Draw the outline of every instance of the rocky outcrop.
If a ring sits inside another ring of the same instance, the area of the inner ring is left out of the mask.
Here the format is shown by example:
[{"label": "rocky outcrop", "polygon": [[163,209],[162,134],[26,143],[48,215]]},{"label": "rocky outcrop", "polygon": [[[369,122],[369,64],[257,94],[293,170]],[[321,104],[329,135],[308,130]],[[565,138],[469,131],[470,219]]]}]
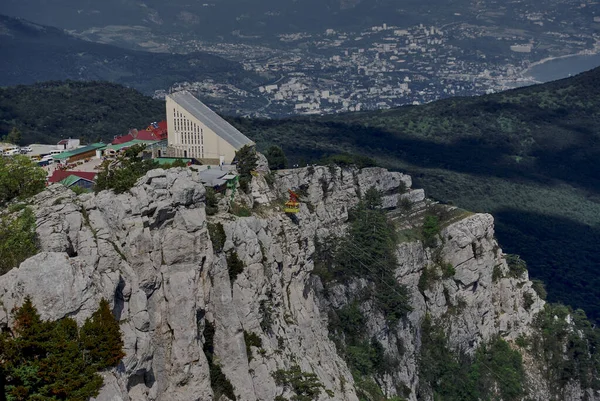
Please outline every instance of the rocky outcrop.
[{"label": "rocky outcrop", "polygon": [[[349,211],[372,185],[383,193],[383,207],[393,209],[404,203],[424,204],[424,191],[411,188],[411,177],[375,167],[361,170],[318,166],[277,172],[271,187],[263,177],[269,172],[267,166],[251,183],[249,195],[237,193],[236,200],[257,211],[250,217],[237,217],[223,211],[214,216],[205,215],[204,190],[196,173],[188,169],[152,170],[127,193],[118,195],[110,192],[77,196],[60,185],[51,186],[34,200],[41,252],[0,278],[0,324],[11,326],[10,310],[29,295],[45,320],[73,316],[80,323],[90,316],[101,298],[107,298],[122,326],[126,355],[118,369],[105,374],[105,384],[97,400],[213,400],[209,363],[203,351],[206,324],[214,325],[215,362],[233,385],[237,400],[271,400],[280,395],[290,398],[291,392],[277,384],[272,374],[296,367],[316,375],[323,388],[319,400],[357,400],[353,377],[328,334],[328,310],[346,304],[352,291],[365,283],[334,287],[325,299],[321,282],[311,274],[314,264],[315,241],[338,237],[345,233]],[[510,340],[530,330],[532,318],[544,304],[532,289],[526,273],[513,278],[494,237],[492,216],[484,214],[461,214],[442,229],[437,249],[425,248],[420,240],[406,241],[398,244],[396,278],[410,290],[412,313],[389,328],[384,317],[367,303],[361,305],[368,316],[367,332],[383,344],[386,354],[397,361],[397,370],[379,383],[388,396],[400,394],[400,386],[408,399],[416,400],[421,323],[426,313],[445,327],[455,348],[472,353],[478,345],[498,335]],[[289,187],[303,197],[296,222],[281,211]],[[221,253],[214,249],[209,234],[209,224],[222,224],[227,237]],[[228,264],[234,253],[243,264],[243,271],[232,280]],[[246,346],[245,337],[252,333],[260,339],[259,345]],[[423,285],[424,271],[434,272],[437,279]],[[441,271],[450,264],[452,275]],[[533,302],[524,304],[525,293]]]}]

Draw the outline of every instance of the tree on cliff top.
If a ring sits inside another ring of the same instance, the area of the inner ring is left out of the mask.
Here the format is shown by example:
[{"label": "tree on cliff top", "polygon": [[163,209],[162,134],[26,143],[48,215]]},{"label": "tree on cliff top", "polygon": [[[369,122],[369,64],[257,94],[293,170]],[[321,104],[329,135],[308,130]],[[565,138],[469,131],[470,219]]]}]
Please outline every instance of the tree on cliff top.
[{"label": "tree on cliff top", "polygon": [[36,194],[44,189],[46,182],[46,172],[27,157],[19,155],[6,158],[0,158],[0,206],[16,198],[26,198]]},{"label": "tree on cliff top", "polygon": [[252,177],[251,173],[256,169],[258,159],[255,148],[252,146],[244,145],[238,152],[237,150],[235,158],[237,161],[237,170],[240,176],[239,183],[240,183],[240,187],[244,192],[248,192],[248,187]]}]

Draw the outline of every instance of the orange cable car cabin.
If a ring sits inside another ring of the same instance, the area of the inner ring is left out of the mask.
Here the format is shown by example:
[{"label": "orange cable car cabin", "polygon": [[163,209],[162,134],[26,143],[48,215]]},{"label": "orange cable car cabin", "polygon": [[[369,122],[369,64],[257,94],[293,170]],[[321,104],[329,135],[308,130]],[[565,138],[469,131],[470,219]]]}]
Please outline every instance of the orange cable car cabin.
[{"label": "orange cable car cabin", "polygon": [[284,209],[285,213],[297,214],[299,211],[300,204],[298,200],[298,195],[293,191],[289,189],[288,188],[289,196],[289,200],[285,203],[285,207]]}]

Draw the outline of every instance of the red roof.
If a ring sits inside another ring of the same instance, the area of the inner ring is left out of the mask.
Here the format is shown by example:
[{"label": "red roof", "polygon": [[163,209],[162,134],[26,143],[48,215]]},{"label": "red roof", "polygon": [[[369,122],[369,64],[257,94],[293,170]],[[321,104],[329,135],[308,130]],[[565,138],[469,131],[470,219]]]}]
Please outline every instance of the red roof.
[{"label": "red roof", "polygon": [[136,139],[141,140],[158,140],[154,135],[154,133],[146,130],[139,130]]},{"label": "red roof", "polygon": [[113,145],[120,144],[133,140],[134,138],[132,134],[129,134],[115,138],[112,142]]},{"label": "red roof", "polygon": [[48,180],[50,183],[54,183],[59,182],[68,177],[72,175],[75,175],[82,178],[86,179],[90,181],[94,181],[97,173],[93,172],[71,171],[55,170],[52,175]]},{"label": "red roof", "polygon": [[145,140],[149,141],[151,140],[158,141],[166,139],[168,134],[167,125],[167,121],[161,121],[156,124],[158,128],[154,128],[154,126],[150,125],[145,129],[137,131],[135,135],[131,133],[115,138],[112,142],[114,145],[123,143],[128,142],[134,139]]}]

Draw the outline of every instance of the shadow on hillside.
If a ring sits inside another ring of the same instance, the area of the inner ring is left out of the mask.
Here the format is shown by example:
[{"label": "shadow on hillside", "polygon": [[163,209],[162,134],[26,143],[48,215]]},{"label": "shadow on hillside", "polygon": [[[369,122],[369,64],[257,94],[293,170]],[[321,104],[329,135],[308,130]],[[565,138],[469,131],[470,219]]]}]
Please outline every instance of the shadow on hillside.
[{"label": "shadow on hillside", "polygon": [[549,301],[559,301],[575,308],[583,308],[590,319],[600,322],[600,227],[592,227],[563,218],[509,209],[505,209],[494,213],[497,237],[504,252],[520,254],[527,262],[531,278],[542,279],[546,285]]},{"label": "shadow on hillside", "polygon": [[437,168],[484,176],[491,176],[515,180],[525,180],[550,186],[558,179],[595,191],[600,190],[600,166],[596,163],[600,158],[600,152],[590,146],[574,146],[566,150],[552,153],[548,151],[527,162],[516,163],[513,152],[508,144],[494,146],[484,142],[482,138],[463,138],[450,144],[443,144],[392,133],[376,128],[332,122],[318,123],[288,121],[267,123],[266,140],[269,136],[269,129],[280,131],[292,131],[298,136],[298,140],[280,143],[291,160],[305,159],[309,161],[318,159],[324,155],[344,151],[375,157],[396,158],[403,162],[425,168]]}]

